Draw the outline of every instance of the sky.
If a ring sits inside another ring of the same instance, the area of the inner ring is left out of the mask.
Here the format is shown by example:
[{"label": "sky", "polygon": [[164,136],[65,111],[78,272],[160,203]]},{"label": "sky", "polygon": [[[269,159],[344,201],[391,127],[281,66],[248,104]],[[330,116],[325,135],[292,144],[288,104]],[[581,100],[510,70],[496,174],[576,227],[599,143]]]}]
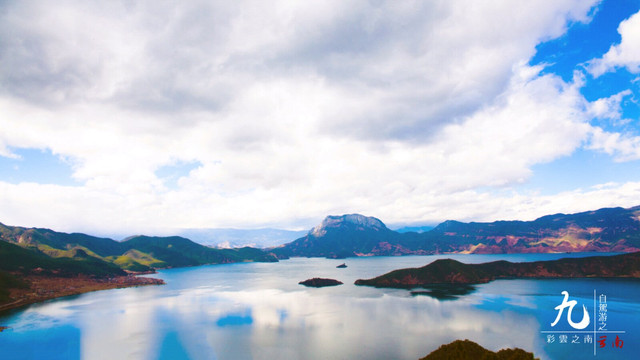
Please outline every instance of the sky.
[{"label": "sky", "polygon": [[179,229],[216,228],[256,228],[309,229],[328,215],[356,213],[377,217],[390,226],[434,225],[449,218],[462,221],[529,220],[548,214],[587,211],[608,206],[640,206],[640,0],[458,1],[107,1],[0,1],[0,223],[97,234],[120,233],[160,234]]}]

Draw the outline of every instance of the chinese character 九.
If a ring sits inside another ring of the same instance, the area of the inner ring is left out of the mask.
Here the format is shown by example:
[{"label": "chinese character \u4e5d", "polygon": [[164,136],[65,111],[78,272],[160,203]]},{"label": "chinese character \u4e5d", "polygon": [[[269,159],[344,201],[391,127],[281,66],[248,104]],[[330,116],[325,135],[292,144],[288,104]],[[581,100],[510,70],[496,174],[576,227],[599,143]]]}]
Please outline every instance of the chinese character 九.
[{"label": "chinese character \u4e5d", "polygon": [[573,322],[571,317],[572,311],[577,302],[576,300],[568,301],[569,295],[567,291],[561,291],[564,296],[562,303],[553,309],[558,310],[558,314],[555,320],[551,325],[552,327],[556,325],[560,319],[562,315],[565,308],[569,308],[567,316],[567,320],[570,326],[576,329],[581,330],[587,327],[590,322],[590,318],[587,309],[583,304],[583,316],[581,321],[577,323]]}]

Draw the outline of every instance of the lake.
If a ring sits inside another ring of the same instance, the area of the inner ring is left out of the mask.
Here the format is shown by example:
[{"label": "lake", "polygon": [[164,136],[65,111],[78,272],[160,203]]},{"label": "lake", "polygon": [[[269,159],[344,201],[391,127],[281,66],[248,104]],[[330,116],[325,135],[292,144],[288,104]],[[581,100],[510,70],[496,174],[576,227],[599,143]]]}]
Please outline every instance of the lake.
[{"label": "lake", "polygon": [[[442,345],[457,339],[470,339],[491,350],[507,347],[519,347],[532,352],[541,359],[635,359],[640,352],[640,281],[634,279],[502,280],[476,286],[475,291],[457,298],[445,300],[424,296],[412,296],[408,290],[364,287],[352,285],[356,279],[373,277],[395,269],[422,266],[440,258],[452,258],[469,264],[504,259],[511,261],[530,261],[585,256],[594,254],[509,254],[505,255],[455,255],[353,258],[338,260],[315,258],[296,258],[275,263],[247,263],[161,270],[152,276],[164,279],[167,285],[101,291],[52,300],[0,315],[0,326],[11,327],[0,334],[0,359],[340,359],[419,359]],[[578,301],[572,312],[573,322],[578,323],[583,315],[582,304],[590,315],[590,325],[581,330],[570,328],[567,319],[568,307],[555,327],[550,326],[559,312],[553,309],[563,301],[562,291],[567,291],[571,300]],[[342,281],[345,285],[321,288],[306,288],[297,282],[314,277],[327,277]],[[603,324],[608,332],[592,331]],[[335,268],[344,261],[349,267],[342,269]]]}]

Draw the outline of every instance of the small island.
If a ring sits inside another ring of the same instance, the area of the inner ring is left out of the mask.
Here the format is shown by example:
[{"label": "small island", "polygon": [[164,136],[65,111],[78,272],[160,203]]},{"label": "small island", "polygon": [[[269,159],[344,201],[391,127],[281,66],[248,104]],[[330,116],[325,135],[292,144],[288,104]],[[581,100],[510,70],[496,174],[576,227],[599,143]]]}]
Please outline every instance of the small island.
[{"label": "small island", "polygon": [[518,348],[512,349],[504,349],[494,352],[486,349],[475,342],[466,339],[464,340],[457,340],[449,344],[440,346],[439,348],[420,360],[474,360],[478,359],[489,360],[499,360],[503,359],[516,360],[534,360],[534,354]]},{"label": "small island", "polygon": [[313,279],[308,279],[304,281],[299,282],[300,285],[303,285],[309,287],[315,287],[317,288],[331,286],[335,286],[343,284],[343,283],[339,281],[334,279],[320,278],[311,278]]},{"label": "small island", "polygon": [[347,267],[346,263],[343,263],[341,264],[337,266],[335,267],[337,268],[347,268]]},{"label": "small island", "polygon": [[515,263],[502,260],[493,262],[477,264],[466,264],[450,259],[439,259],[423,267],[396,270],[372,279],[358,280],[354,284],[378,287],[395,288],[404,288],[408,289],[431,286],[435,284],[465,284],[469,285],[487,283],[494,280],[501,279],[534,278],[617,278],[621,277],[640,278],[640,252],[610,256],[598,256],[579,258],[565,258],[556,260]]}]

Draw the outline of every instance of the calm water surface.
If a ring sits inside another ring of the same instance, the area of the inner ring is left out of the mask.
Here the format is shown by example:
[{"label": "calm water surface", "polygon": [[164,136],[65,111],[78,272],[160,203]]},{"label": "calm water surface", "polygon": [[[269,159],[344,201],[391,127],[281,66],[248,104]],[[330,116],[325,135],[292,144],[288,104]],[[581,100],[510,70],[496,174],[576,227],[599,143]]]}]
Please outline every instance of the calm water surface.
[{"label": "calm water surface", "polygon": [[[454,300],[440,300],[426,296],[412,296],[407,290],[379,289],[352,285],[356,279],[373,277],[398,268],[423,266],[439,258],[453,258],[470,264],[503,259],[514,261],[534,261],[589,254],[552,254],[514,255],[460,255],[358,258],[339,260],[298,258],[275,263],[253,263],[209,266],[164,270],[153,276],[166,280],[167,285],[102,291],[54,300],[0,315],[0,325],[11,327],[0,334],[0,359],[416,359],[455,339],[470,339],[492,350],[508,347],[519,347],[533,352],[542,359],[637,359],[640,352],[640,282],[633,280],[578,279],[568,280],[503,280],[477,286],[475,291]],[[591,315],[590,325],[580,333],[569,327],[565,312],[557,327],[550,327],[558,312],[554,308],[562,302],[564,289],[578,302],[572,317],[575,323],[580,321],[583,303]],[[600,305],[594,305],[594,289],[597,297],[606,295],[606,329],[625,333],[592,333]],[[298,282],[313,277],[327,277],[341,280],[345,285],[317,289],[302,287]],[[341,262],[347,262],[348,268],[336,269]],[[541,333],[541,331],[566,331],[566,333]],[[601,336],[606,336],[604,347],[600,347]]]}]

